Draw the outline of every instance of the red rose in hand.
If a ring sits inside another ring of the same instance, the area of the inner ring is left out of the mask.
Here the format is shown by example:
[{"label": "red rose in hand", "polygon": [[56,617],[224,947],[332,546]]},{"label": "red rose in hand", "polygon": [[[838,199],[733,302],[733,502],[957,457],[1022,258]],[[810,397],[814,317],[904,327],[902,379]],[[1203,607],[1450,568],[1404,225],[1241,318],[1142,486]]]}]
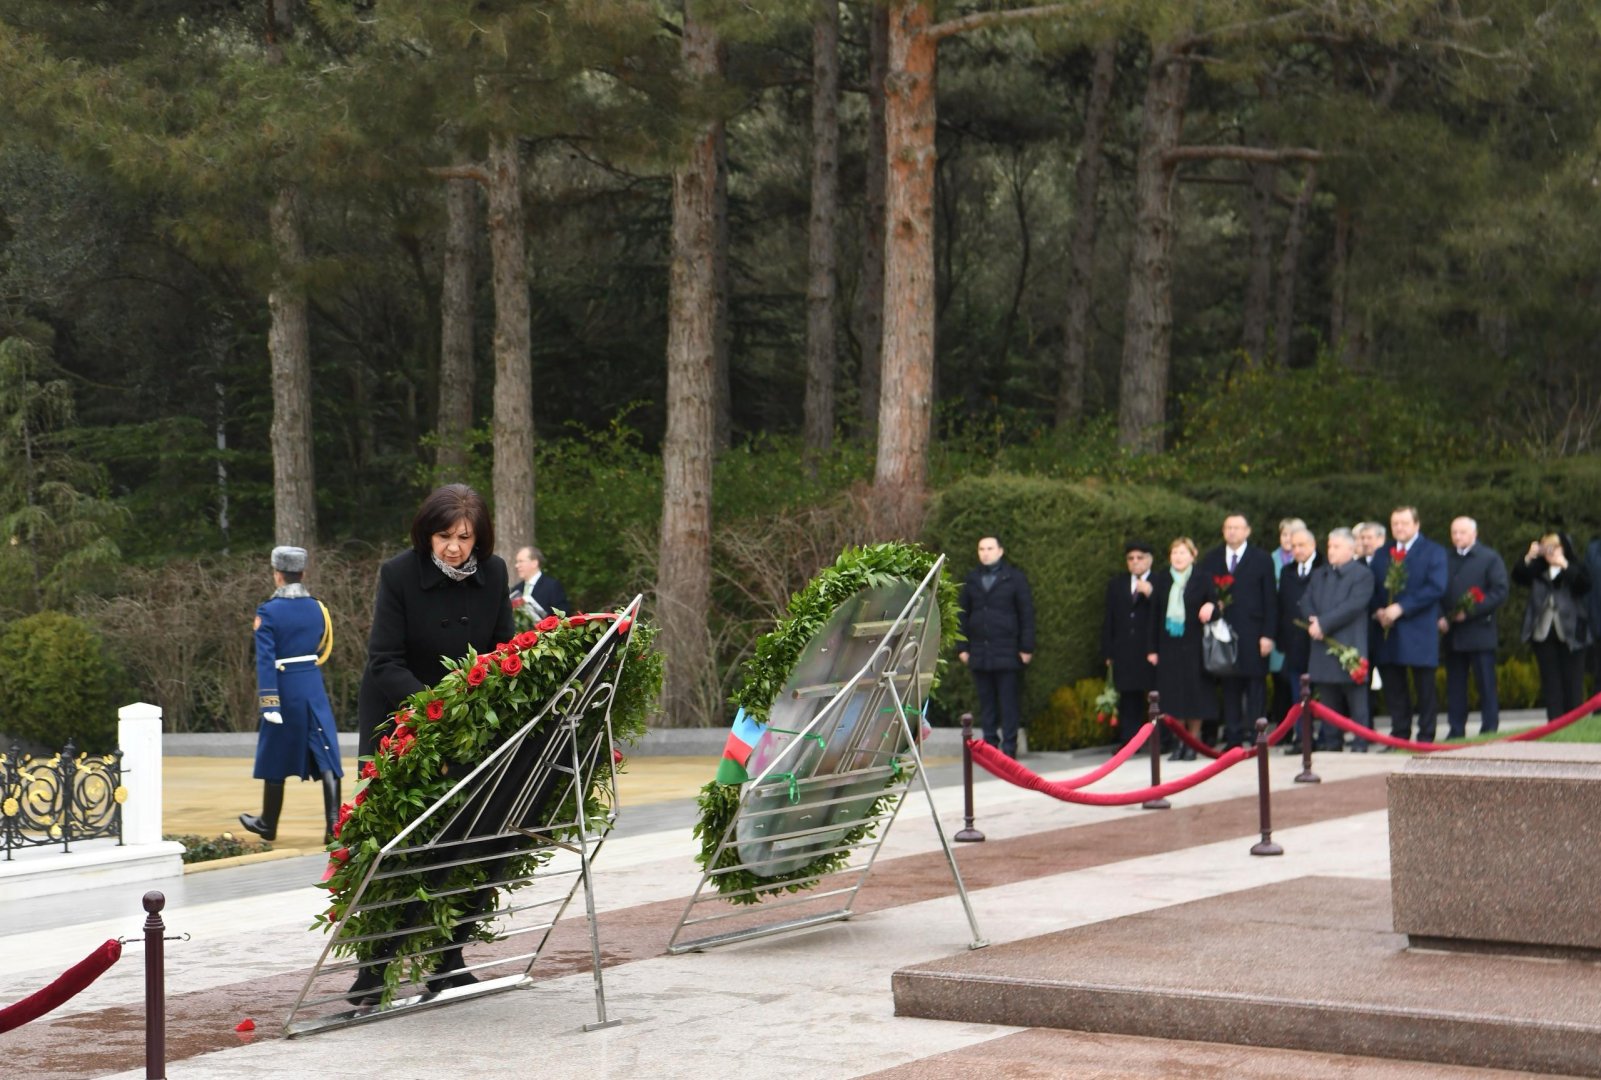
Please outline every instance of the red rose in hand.
[{"label": "red rose in hand", "polygon": [[1473,603],[1478,604],[1482,604],[1485,599],[1485,593],[1479,587],[1475,586],[1469,589],[1469,595]]},{"label": "red rose in hand", "polygon": [[521,608],[525,602],[524,598],[520,597],[516,597],[511,600],[511,608],[516,609]]},{"label": "red rose in hand", "polygon": [[1398,546],[1391,548],[1391,555],[1392,561],[1399,563],[1404,562],[1408,553],[1406,548]]},{"label": "red rose in hand", "polygon": [[445,708],[442,699],[436,698],[428,702],[426,708],[426,713],[428,721],[437,721],[443,718]]},{"label": "red rose in hand", "polygon": [[374,761],[369,760],[363,764],[360,774],[361,778],[370,780],[374,779],[378,776],[376,765]]},{"label": "red rose in hand", "polygon": [[534,628],[538,633],[546,633],[558,629],[561,624],[561,618],[555,615],[549,615],[537,623]]},{"label": "red rose in hand", "polygon": [[523,664],[520,656],[514,653],[501,660],[499,665],[501,673],[506,676],[515,676],[522,670]]},{"label": "red rose in hand", "polygon": [[1229,588],[1233,586],[1235,582],[1235,578],[1231,575],[1226,574],[1222,575],[1214,576],[1213,581],[1216,586],[1220,588]]},{"label": "red rose in hand", "polygon": [[476,687],[484,681],[488,674],[488,665],[480,661],[471,668],[468,672],[466,678],[468,685]]},{"label": "red rose in hand", "polygon": [[530,630],[519,634],[513,639],[513,643],[520,650],[524,650],[531,647],[538,641],[539,635],[537,632]]}]

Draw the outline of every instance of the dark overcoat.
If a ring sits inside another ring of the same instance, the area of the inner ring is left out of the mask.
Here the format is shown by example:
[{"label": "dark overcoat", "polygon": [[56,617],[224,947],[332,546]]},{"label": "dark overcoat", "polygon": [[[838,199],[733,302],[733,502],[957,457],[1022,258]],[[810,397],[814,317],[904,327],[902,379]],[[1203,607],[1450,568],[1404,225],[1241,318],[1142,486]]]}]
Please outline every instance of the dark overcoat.
[{"label": "dark overcoat", "polygon": [[1205,672],[1202,661],[1202,626],[1198,618],[1198,610],[1206,601],[1207,587],[1199,572],[1191,572],[1184,593],[1185,617],[1181,635],[1175,637],[1167,632],[1166,613],[1174,581],[1168,569],[1152,574],[1153,591],[1150,601],[1152,608],[1148,651],[1158,654],[1156,687],[1163,712],[1176,718],[1189,720],[1217,718],[1218,706],[1215,681]]},{"label": "dark overcoat", "polygon": [[274,597],[257,608],[255,635],[258,703],[263,710],[276,710],[283,720],[280,724],[260,720],[253,777],[260,780],[281,781],[291,776],[307,779],[327,771],[342,776],[335,720],[318,663],[307,658],[326,654],[325,644],[331,648],[331,636],[319,602],[311,596]]},{"label": "dark overcoat", "polygon": [[1330,637],[1342,645],[1356,648],[1362,658],[1369,658],[1370,601],[1375,587],[1371,568],[1356,558],[1338,567],[1326,564],[1313,571],[1299,602],[1300,616],[1308,621],[1315,615],[1325,636],[1325,642],[1311,642],[1308,672],[1313,683],[1350,683],[1350,678],[1326,643]]},{"label": "dark overcoat", "polygon": [[1510,576],[1521,585],[1530,588],[1530,598],[1525,610],[1521,638],[1525,642],[1532,642],[1537,615],[1549,597],[1554,600],[1558,617],[1562,624],[1562,638],[1571,652],[1581,649],[1590,644],[1591,636],[1586,599],[1593,586],[1587,565],[1577,559],[1571,540],[1565,535],[1561,537],[1568,567],[1552,577],[1549,573],[1549,565],[1543,557],[1516,561]]},{"label": "dark overcoat", "polygon": [[[1310,582],[1310,574],[1305,580],[1300,577],[1297,564],[1292,563],[1284,568],[1278,580],[1278,628],[1274,636],[1277,647],[1284,657],[1283,672],[1298,675],[1308,671],[1308,664],[1313,645],[1306,628],[1297,625],[1297,621],[1306,621],[1300,611],[1300,601]],[[1312,572],[1325,563],[1321,554],[1315,554],[1312,563]]]},{"label": "dark overcoat", "polygon": [[375,733],[404,699],[421,689],[437,684],[445,675],[444,659],[461,659],[471,648],[486,653],[514,636],[507,568],[499,556],[480,557],[476,573],[460,582],[450,580],[429,557],[409,549],[384,563],[380,572],[366,665],[358,695],[358,715],[362,755],[370,754]]},{"label": "dark overcoat", "polygon": [[[1230,601],[1223,612],[1238,640],[1237,675],[1245,678],[1266,676],[1269,670],[1269,659],[1260,655],[1259,638],[1272,638],[1277,629],[1277,596],[1273,572],[1273,556],[1259,547],[1247,544],[1233,573],[1234,583],[1228,590]],[[1196,573],[1201,576],[1206,587],[1208,600],[1217,603],[1222,595],[1216,580],[1229,574],[1227,546],[1221,544],[1206,553],[1197,565]]]},{"label": "dark overcoat", "polygon": [[[1476,542],[1465,555],[1459,555],[1454,547],[1447,552],[1447,588],[1441,603],[1442,614],[1448,620],[1444,644],[1447,652],[1493,651],[1499,646],[1495,613],[1509,598],[1509,577],[1504,561],[1492,547]],[[1455,622],[1453,617],[1459,604],[1476,587],[1485,595],[1483,601],[1473,604],[1462,623]]]},{"label": "dark overcoat", "polygon": [[1155,575],[1151,575],[1152,596],[1139,595],[1132,590],[1132,574],[1122,573],[1110,579],[1105,594],[1101,647],[1102,659],[1111,662],[1114,687],[1121,692],[1143,692],[1156,688],[1157,671],[1147,660],[1151,645]]},{"label": "dark overcoat", "polygon": [[[541,617],[556,612],[567,614],[572,613],[567,596],[559,581],[548,574],[542,572],[533,585],[532,595],[534,601],[542,611]],[[523,597],[523,582],[518,579],[508,591],[513,605],[517,606]]]},{"label": "dark overcoat", "polygon": [[[968,651],[968,667],[973,670],[990,671],[1020,670],[1023,666],[1018,654],[1035,652],[1035,615],[1031,591],[1024,573],[1002,559],[993,568],[977,567],[968,574],[959,592],[959,630],[964,640],[958,642],[958,651]],[[991,588],[985,589],[982,579],[987,569],[997,574]]]},{"label": "dark overcoat", "polygon": [[1376,553],[1372,563],[1376,597],[1369,604],[1376,610],[1397,602],[1404,613],[1385,636],[1382,626],[1374,625],[1378,636],[1372,651],[1378,664],[1418,667],[1438,667],[1439,639],[1437,620],[1448,583],[1445,549],[1419,532],[1404,559],[1405,583],[1397,596],[1391,596],[1385,585],[1392,559],[1392,548],[1387,546]]}]

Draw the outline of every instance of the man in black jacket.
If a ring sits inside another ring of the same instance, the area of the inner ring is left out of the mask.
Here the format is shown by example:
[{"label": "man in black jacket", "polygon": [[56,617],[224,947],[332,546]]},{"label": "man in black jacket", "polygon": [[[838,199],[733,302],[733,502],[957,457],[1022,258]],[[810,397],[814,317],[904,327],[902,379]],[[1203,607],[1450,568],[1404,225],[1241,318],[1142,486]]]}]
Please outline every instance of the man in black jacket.
[{"label": "man in black jacket", "polygon": [[1125,546],[1126,572],[1113,575],[1106,588],[1101,645],[1102,658],[1109,668],[1109,676],[1118,694],[1118,736],[1120,745],[1127,743],[1147,720],[1146,693],[1156,688],[1156,669],[1146,657],[1150,654],[1153,585],[1150,580],[1153,557],[1152,547],[1144,541],[1130,540]]},{"label": "man in black jacket", "polygon": [[987,535],[978,542],[979,567],[968,574],[959,594],[959,627],[962,638],[958,658],[971,670],[975,682],[986,742],[1015,758],[1021,713],[1020,686],[1023,667],[1031,661],[1035,646],[1035,626],[1033,602],[1028,582],[1022,572],[1004,561],[1004,551],[997,537]]},{"label": "man in black jacket", "polygon": [[1251,740],[1250,725],[1265,714],[1265,683],[1277,625],[1277,599],[1271,556],[1261,548],[1248,545],[1251,529],[1244,514],[1228,514],[1222,528],[1224,542],[1204,555],[1196,568],[1208,586],[1208,601],[1198,614],[1203,624],[1220,617],[1226,619],[1238,642],[1236,674],[1220,678],[1225,747],[1242,746]]},{"label": "man in black jacket", "polygon": [[[1296,623],[1305,621],[1300,612],[1301,599],[1308,586],[1311,574],[1324,561],[1318,553],[1314,535],[1303,526],[1293,530],[1290,538],[1292,562],[1281,569],[1278,584],[1278,617],[1276,642],[1283,657],[1282,668],[1274,677],[1273,721],[1281,722],[1291,706],[1300,697],[1300,676],[1308,672],[1312,645],[1307,629]],[[1293,742],[1285,752],[1300,752]]]},{"label": "man in black jacket", "polygon": [[1447,698],[1448,738],[1465,738],[1468,709],[1468,681],[1470,669],[1479,688],[1481,707],[1480,735],[1498,730],[1499,709],[1495,660],[1498,641],[1495,613],[1509,598],[1509,577],[1503,560],[1494,549],[1479,543],[1475,519],[1463,516],[1453,520],[1449,529],[1453,548],[1447,553],[1448,583],[1437,628],[1445,635],[1442,645],[1447,669]]},{"label": "man in black jacket", "polygon": [[556,579],[542,572],[543,554],[537,547],[525,546],[517,550],[513,567],[519,578],[508,591],[514,608],[528,606],[534,622],[558,611],[567,614],[572,612],[564,589]]}]

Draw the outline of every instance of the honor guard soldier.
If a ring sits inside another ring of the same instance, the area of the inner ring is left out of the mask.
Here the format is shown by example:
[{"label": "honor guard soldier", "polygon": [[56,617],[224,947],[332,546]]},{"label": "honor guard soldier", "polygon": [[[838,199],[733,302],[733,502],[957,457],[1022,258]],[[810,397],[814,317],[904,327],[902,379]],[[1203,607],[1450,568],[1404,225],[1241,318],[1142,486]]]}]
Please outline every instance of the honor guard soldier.
[{"label": "honor guard soldier", "polygon": [[253,776],[264,782],[263,810],[259,817],[242,813],[238,819],[244,828],[268,841],[275,840],[287,776],[296,776],[303,780],[321,776],[325,808],[325,844],[330,842],[341,801],[340,788],[342,773],[335,722],[320,670],[332,652],[333,634],[328,609],[301,584],[308,553],[301,547],[281,546],[273,548],[270,559],[276,588],[271,598],[258,608],[254,624],[258,695],[259,733]]}]

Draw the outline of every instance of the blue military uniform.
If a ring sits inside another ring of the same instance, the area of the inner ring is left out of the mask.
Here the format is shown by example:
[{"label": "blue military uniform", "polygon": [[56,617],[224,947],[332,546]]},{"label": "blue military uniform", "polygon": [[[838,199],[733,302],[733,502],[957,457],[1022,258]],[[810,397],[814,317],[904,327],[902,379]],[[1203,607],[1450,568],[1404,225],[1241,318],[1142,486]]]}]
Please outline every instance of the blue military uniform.
[{"label": "blue military uniform", "polygon": [[[277,595],[258,608],[255,631],[258,707],[262,715],[253,777],[262,780],[282,780],[292,775],[306,780],[329,771],[342,778],[336,726],[320,670],[332,649],[332,630],[323,605],[310,595]],[[299,586],[287,586],[279,592],[305,592]]]}]

